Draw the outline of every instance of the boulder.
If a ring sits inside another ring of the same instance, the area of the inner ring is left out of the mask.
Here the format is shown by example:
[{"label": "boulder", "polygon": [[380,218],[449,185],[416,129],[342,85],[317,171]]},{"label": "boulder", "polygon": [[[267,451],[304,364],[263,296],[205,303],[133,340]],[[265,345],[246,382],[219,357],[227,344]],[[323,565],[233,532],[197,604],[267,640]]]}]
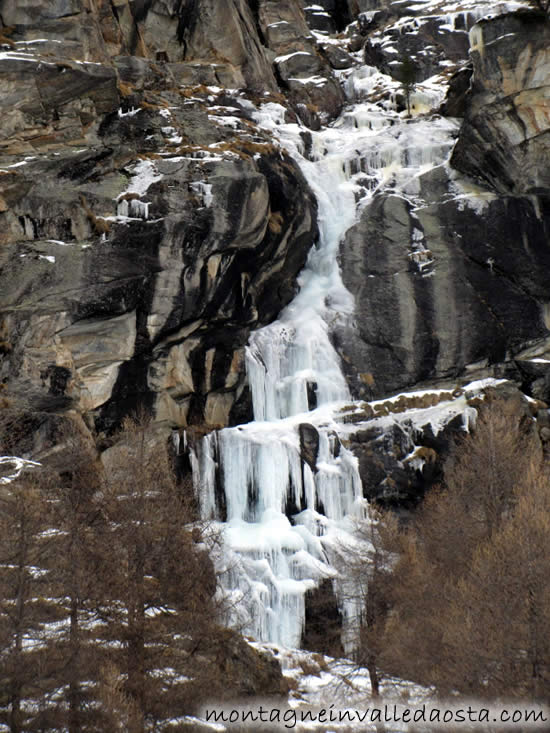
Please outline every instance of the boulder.
[{"label": "boulder", "polygon": [[356,62],[354,58],[341,47],[331,44],[324,45],[321,43],[320,47],[323,54],[332,68],[338,70],[347,69],[355,66]]},{"label": "boulder", "polygon": [[[215,0],[201,0],[197,2],[185,1],[183,11],[179,9],[177,21],[178,27],[177,33],[182,42],[183,48],[182,58],[189,62],[212,65],[223,64],[234,70],[233,82],[228,78],[224,86],[231,88],[246,86],[259,90],[277,91],[277,84],[258,31],[257,20],[249,3],[244,0],[229,0],[229,5]],[[170,62],[178,59],[170,57]]]},{"label": "boulder", "polygon": [[246,642],[240,635],[229,629],[222,629],[207,651],[207,659],[211,658],[219,671],[217,677],[219,681],[223,681],[223,688],[219,693],[219,699],[225,700],[240,699],[244,696],[259,698],[284,696],[288,690],[288,684],[282,674],[280,663],[272,653],[255,649]]},{"label": "boulder", "polygon": [[319,448],[319,435],[317,429],[312,425],[308,423],[303,423],[299,425],[300,449],[301,459],[306,462],[314,473],[317,469],[317,463]]}]

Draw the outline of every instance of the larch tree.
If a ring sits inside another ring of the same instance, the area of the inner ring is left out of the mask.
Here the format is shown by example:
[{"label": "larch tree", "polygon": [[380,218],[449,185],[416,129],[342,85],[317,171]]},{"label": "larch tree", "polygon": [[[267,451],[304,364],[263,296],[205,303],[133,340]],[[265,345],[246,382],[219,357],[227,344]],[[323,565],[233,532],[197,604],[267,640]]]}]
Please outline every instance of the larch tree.
[{"label": "larch tree", "polygon": [[100,465],[93,451],[75,445],[72,467],[60,474],[41,468],[0,488],[0,719],[12,733],[43,730],[89,731],[122,730],[131,733],[153,730],[163,721],[184,716],[198,706],[202,695],[220,690],[215,642],[218,632],[217,579],[205,539],[211,528],[198,523],[190,490],[175,481],[165,438],[144,419],[128,422]]},{"label": "larch tree", "polygon": [[378,510],[371,507],[367,518],[356,521],[354,531],[354,543],[340,543],[331,557],[331,562],[339,572],[337,595],[340,603],[344,602],[351,611],[351,619],[347,619],[342,630],[342,620],[334,624],[336,628],[329,628],[326,633],[328,637],[345,632],[352,645],[348,650],[358,668],[367,668],[373,697],[379,697],[382,678],[380,662],[381,649],[385,642],[384,631],[389,609],[388,603],[394,566],[401,543],[397,519],[391,512]]},{"label": "larch tree", "polygon": [[477,548],[470,567],[464,576],[450,585],[448,610],[442,636],[452,651],[449,661],[453,677],[463,688],[467,680],[476,679],[476,693],[491,696],[538,700],[550,700],[550,641],[547,634],[550,624],[550,557],[547,550],[550,545],[550,478],[547,473],[535,470],[526,475],[518,489],[518,497],[514,508],[491,537]]},{"label": "larch tree", "polygon": [[11,733],[19,733],[26,729],[27,716],[24,704],[26,699],[34,697],[39,693],[40,684],[48,675],[48,670],[40,656],[43,645],[42,630],[47,623],[55,618],[55,610],[47,597],[47,574],[43,567],[44,552],[43,533],[47,531],[47,508],[38,477],[29,476],[0,487],[0,709],[4,714],[4,721]]},{"label": "larch tree", "polygon": [[548,627],[549,566],[544,548],[548,546],[550,523],[549,481],[543,467],[540,445],[528,417],[522,421],[506,413],[506,406],[495,403],[482,409],[474,432],[458,443],[445,468],[445,487],[430,494],[402,537],[403,547],[391,577],[390,608],[384,628],[379,664],[393,674],[437,687],[441,695],[456,691],[466,695],[541,695],[547,683],[549,655],[543,629]]},{"label": "larch tree", "polygon": [[49,655],[56,663],[54,677],[57,687],[64,692],[59,696],[58,717],[70,733],[78,733],[97,717],[94,706],[88,704],[95,691],[89,687],[97,684],[97,671],[102,665],[103,655],[94,638],[95,628],[99,620],[94,610],[102,601],[106,580],[103,570],[110,558],[101,471],[86,446],[74,444],[74,462],[70,470],[50,480],[48,492],[48,520],[52,530],[47,556],[48,576],[50,593],[61,599],[65,622],[61,632],[49,641]]},{"label": "larch tree", "polygon": [[[165,443],[157,439],[146,418],[127,422],[107,466],[106,492],[108,521],[111,528],[109,543],[111,559],[105,573],[109,575],[110,585],[103,611],[107,626],[108,641],[123,641],[124,656],[117,661],[127,681],[123,690],[127,703],[129,733],[142,733],[151,722],[189,709],[190,700],[196,692],[190,678],[194,676],[196,685],[201,674],[193,661],[207,643],[217,618],[215,598],[216,576],[203,540],[203,530],[192,513],[193,500],[182,491],[176,482]],[[189,673],[194,665],[196,674]]]}]

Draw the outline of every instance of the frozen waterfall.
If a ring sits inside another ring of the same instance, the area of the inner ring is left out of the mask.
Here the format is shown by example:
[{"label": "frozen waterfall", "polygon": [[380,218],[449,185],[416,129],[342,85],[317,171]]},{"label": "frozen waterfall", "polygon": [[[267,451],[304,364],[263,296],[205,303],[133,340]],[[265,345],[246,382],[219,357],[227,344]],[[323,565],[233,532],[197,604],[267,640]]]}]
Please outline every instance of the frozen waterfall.
[{"label": "frozen waterfall", "polygon": [[[352,73],[345,86],[355,101],[332,126],[312,133],[312,143],[306,157],[300,125],[285,123],[285,108],[272,102],[255,111],[258,125],[269,130],[297,161],[318,200],[320,238],[299,278],[299,292],[276,322],[252,334],[246,353],[246,367],[253,400],[254,422],[208,435],[200,444],[192,462],[203,517],[224,522],[223,585],[232,602],[230,623],[258,640],[298,647],[305,622],[305,593],[322,579],[337,576],[331,561],[353,535],[355,517],[364,516],[365,508],[356,458],[339,441],[336,415],[350,396],[330,335],[331,326],[341,318],[353,318],[353,299],[342,283],[337,261],[338,247],[348,228],[354,224],[360,210],[382,186],[392,186],[414,197],[418,189],[418,174],[445,161],[454,141],[456,123],[445,120],[413,123],[402,120],[397,113],[360,100],[363,86],[368,90],[372,74],[362,66]],[[347,592],[340,599],[345,628],[357,613]],[[304,459],[304,433],[314,442]],[[345,579],[334,582],[337,595]]]}]

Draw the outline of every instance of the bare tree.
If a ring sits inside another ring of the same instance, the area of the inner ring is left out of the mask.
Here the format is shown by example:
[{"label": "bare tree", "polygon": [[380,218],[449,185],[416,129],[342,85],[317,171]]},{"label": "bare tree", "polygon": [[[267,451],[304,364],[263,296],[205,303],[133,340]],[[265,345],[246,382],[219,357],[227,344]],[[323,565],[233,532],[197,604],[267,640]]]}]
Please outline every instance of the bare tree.
[{"label": "bare tree", "polygon": [[[541,548],[547,546],[550,523],[547,475],[542,471],[540,447],[536,436],[495,404],[478,419],[475,433],[461,441],[445,468],[446,488],[432,493],[408,529],[402,533],[402,550],[391,577],[389,601],[391,607],[384,629],[379,665],[397,675],[437,686],[442,694],[456,689],[465,694],[524,694],[544,690],[549,658],[543,630],[548,622],[548,563]],[[531,669],[531,683],[520,669]]]},{"label": "bare tree", "polygon": [[34,650],[41,645],[37,634],[48,615],[47,603],[42,603],[38,600],[43,593],[44,584],[40,541],[41,535],[46,529],[46,506],[37,480],[32,477],[25,478],[0,487],[0,676],[5,695],[2,705],[7,711],[7,724],[11,733],[19,733],[24,730],[25,720],[22,704],[25,696],[36,683],[38,675],[34,665]]},{"label": "bare tree", "polygon": [[47,556],[49,594],[63,600],[63,610],[66,616],[65,633],[59,634],[49,642],[50,655],[58,661],[54,676],[60,689],[66,690],[66,705],[60,704],[60,718],[67,717],[66,723],[69,733],[78,733],[85,723],[85,717],[94,718],[93,709],[86,705],[88,693],[84,691],[82,683],[94,679],[103,659],[93,643],[93,628],[97,620],[94,611],[97,604],[102,599],[105,579],[102,571],[111,555],[107,540],[108,533],[105,520],[104,494],[101,473],[92,452],[79,442],[73,441],[73,463],[70,470],[50,481],[48,496],[48,520],[52,531]]},{"label": "bare tree", "polygon": [[[372,695],[375,699],[380,695],[382,649],[385,643],[385,628],[390,608],[389,604],[392,579],[397,552],[401,544],[397,518],[389,511],[376,510],[371,508],[367,519],[357,521],[355,527],[355,540],[353,544],[343,543],[331,559],[340,574],[338,585],[338,597],[350,610],[356,621],[348,632],[349,638],[353,639],[353,659],[357,666],[368,670]],[[336,632],[343,633],[339,623],[337,629],[328,628],[326,635],[329,640]]]},{"label": "bare tree", "polygon": [[531,417],[522,420],[510,413],[505,401],[497,400],[482,411],[477,420],[475,430],[457,443],[445,467],[446,497],[456,505],[456,509],[463,512],[470,523],[469,531],[473,532],[472,540],[481,539],[486,535],[490,535],[510,510],[515,500],[515,491],[533,464],[539,463],[542,457],[539,443],[535,435]]},{"label": "bare tree", "polygon": [[122,668],[126,676],[125,693],[130,701],[128,729],[131,733],[143,733],[147,721],[166,714],[171,701],[184,700],[190,688],[186,677],[191,659],[206,643],[216,621],[216,605],[214,599],[217,580],[203,541],[202,529],[192,512],[193,498],[182,493],[174,478],[165,442],[158,438],[145,418],[134,421],[127,421],[107,470],[106,494],[108,519],[111,528],[110,549],[112,558],[108,572],[111,584],[103,612],[109,622],[108,633],[111,639],[124,641],[125,657]]},{"label": "bare tree", "polygon": [[550,625],[550,560],[547,550],[550,540],[550,509],[549,476],[539,471],[533,471],[524,477],[515,508],[491,537],[477,548],[470,568],[466,574],[451,585],[444,631],[445,643],[454,650],[449,661],[452,668],[452,676],[462,687],[472,678],[477,681],[477,694],[538,699],[549,698],[550,680],[550,643],[547,632]]},{"label": "bare tree", "polygon": [[137,713],[133,709],[134,703],[125,692],[123,680],[120,670],[114,663],[108,662],[101,668],[100,677],[99,693],[98,696],[103,712],[104,721],[109,730],[113,733],[125,733],[128,729],[130,720],[136,717]]}]

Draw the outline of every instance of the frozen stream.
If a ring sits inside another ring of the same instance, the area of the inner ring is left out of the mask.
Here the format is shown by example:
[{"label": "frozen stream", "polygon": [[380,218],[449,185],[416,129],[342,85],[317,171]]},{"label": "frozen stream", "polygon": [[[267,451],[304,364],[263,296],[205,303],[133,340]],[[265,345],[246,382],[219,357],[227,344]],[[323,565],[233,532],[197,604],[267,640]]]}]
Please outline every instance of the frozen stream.
[{"label": "frozen stream", "polygon": [[[259,126],[269,129],[300,166],[318,200],[320,238],[299,278],[300,291],[276,322],[252,334],[245,361],[253,399],[255,422],[208,435],[193,458],[195,479],[204,517],[218,520],[226,514],[223,585],[232,601],[230,623],[256,639],[293,647],[300,645],[305,613],[305,592],[324,578],[334,578],[347,633],[353,635],[353,620],[359,612],[348,592],[341,592],[346,579],[336,578],[336,557],[353,541],[354,518],[366,514],[356,459],[339,441],[334,414],[351,398],[330,338],[330,328],[338,319],[353,318],[353,299],[342,283],[337,262],[338,248],[348,228],[354,224],[361,208],[383,187],[392,187],[415,199],[418,175],[445,161],[454,141],[456,124],[446,119],[405,121],[396,113],[361,100],[373,84],[374,70],[360,66],[344,84],[350,98],[355,100],[332,126],[311,134],[313,142],[306,156],[300,125],[285,123],[285,109],[277,104],[266,104],[255,114]],[[318,444],[313,462],[302,459],[304,441],[314,435],[317,428]]]}]

